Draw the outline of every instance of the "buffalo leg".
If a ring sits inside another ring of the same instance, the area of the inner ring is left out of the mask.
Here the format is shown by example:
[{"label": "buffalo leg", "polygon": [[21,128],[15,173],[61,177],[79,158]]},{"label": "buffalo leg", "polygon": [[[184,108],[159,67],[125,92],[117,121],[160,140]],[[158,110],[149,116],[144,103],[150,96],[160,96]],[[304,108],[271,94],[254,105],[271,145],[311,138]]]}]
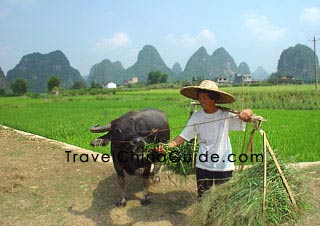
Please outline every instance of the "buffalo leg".
[{"label": "buffalo leg", "polygon": [[144,167],[143,178],[143,200],[141,200],[141,205],[145,206],[151,204],[151,199],[149,193],[150,182],[149,177],[150,173],[151,165],[147,165],[149,166]]},{"label": "buffalo leg", "polygon": [[119,207],[121,207],[121,208],[126,206],[125,190],[125,178],[123,177],[119,177],[118,179],[120,187],[120,198],[118,200],[116,205]]},{"label": "buffalo leg", "polygon": [[160,178],[159,174],[161,167],[161,163],[159,162],[155,162],[154,165],[154,167],[150,175],[151,179],[152,179],[152,183],[155,183],[160,182]]},{"label": "buffalo leg", "polygon": [[114,167],[116,168],[116,172],[118,176],[118,181],[120,189],[120,196],[116,204],[116,206],[121,207],[121,208],[126,206],[125,189],[125,178],[123,169],[119,169],[118,167]]}]

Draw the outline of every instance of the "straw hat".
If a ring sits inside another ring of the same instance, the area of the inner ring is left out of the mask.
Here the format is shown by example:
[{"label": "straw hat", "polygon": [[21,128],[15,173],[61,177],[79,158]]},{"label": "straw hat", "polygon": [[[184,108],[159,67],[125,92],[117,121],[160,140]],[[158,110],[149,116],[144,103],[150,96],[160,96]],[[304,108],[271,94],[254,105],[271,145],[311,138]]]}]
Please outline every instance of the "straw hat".
[{"label": "straw hat", "polygon": [[214,102],[222,104],[223,103],[231,103],[235,101],[235,97],[232,95],[219,89],[217,85],[214,81],[208,80],[204,80],[198,85],[200,86],[189,86],[185,87],[180,90],[180,93],[185,96],[192,99],[198,100],[197,90],[203,90],[219,94],[219,98]]}]

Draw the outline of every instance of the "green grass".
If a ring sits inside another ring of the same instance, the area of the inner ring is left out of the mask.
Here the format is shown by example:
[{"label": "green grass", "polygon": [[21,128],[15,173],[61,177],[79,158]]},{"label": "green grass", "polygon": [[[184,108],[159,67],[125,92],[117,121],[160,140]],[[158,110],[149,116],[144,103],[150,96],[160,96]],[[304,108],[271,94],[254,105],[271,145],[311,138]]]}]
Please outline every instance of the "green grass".
[{"label": "green grass", "polygon": [[[89,149],[104,153],[108,152],[108,148],[92,148],[89,144],[92,139],[96,138],[99,134],[90,134],[89,129],[92,125],[107,123],[129,111],[150,107],[162,110],[168,115],[172,138],[179,134],[183,128],[177,128],[185,125],[190,111],[189,106],[190,100],[180,95],[177,89],[162,90],[124,91],[101,95],[66,96],[62,97],[47,96],[37,99],[25,97],[0,97],[0,124],[26,131]],[[271,145],[277,154],[289,160],[302,161],[315,161],[320,160],[318,134],[320,123],[320,109],[319,98],[313,90],[312,86],[276,86],[272,87],[229,87],[221,88],[234,94],[238,100],[235,104],[228,106],[238,109],[250,107],[256,114],[261,115],[268,120],[261,126],[267,133]],[[235,153],[240,153],[243,140],[244,133],[232,132],[230,136]],[[261,137],[256,133],[255,152],[259,152],[261,148]],[[248,139],[251,126],[249,126],[246,138]]]},{"label": "green grass", "polygon": [[[289,162],[294,161],[304,162],[305,161],[320,161],[320,153],[317,151],[320,150],[320,143],[318,139],[318,131],[320,131],[320,110],[278,110],[256,109],[255,113],[264,117],[268,121],[263,123],[262,124],[262,128],[266,133],[271,146],[275,151],[277,155],[281,156],[284,160]],[[253,126],[249,125],[246,133],[232,132],[230,136],[233,147],[235,153],[240,154],[242,150],[243,139],[244,135],[246,139],[244,143],[247,145],[252,127]],[[262,151],[262,136],[256,131],[254,139],[255,143],[254,148],[254,152],[258,153]]]},{"label": "green grass", "polygon": [[320,92],[316,93],[313,85],[284,85],[282,86],[267,86],[245,87],[225,87],[224,90],[229,92],[233,94],[237,97],[238,101],[232,105],[238,109],[248,107],[254,109],[277,109],[306,110],[313,110],[320,109],[320,103],[319,94]]}]

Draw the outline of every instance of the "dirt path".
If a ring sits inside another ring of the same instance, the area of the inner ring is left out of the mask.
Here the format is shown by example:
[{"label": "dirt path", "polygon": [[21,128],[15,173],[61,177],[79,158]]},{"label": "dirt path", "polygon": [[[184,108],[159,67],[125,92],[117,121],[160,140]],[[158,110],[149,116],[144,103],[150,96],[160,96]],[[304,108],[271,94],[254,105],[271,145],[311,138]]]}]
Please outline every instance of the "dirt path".
[{"label": "dirt path", "polygon": [[[162,175],[160,183],[151,187],[153,204],[146,207],[140,205],[142,182],[139,177],[127,177],[128,191],[129,200],[125,208],[119,209],[114,204],[116,200],[118,187],[115,173],[111,163],[101,163],[95,162],[81,163],[78,158],[76,162],[67,162],[65,150],[75,151],[41,139],[22,135],[8,129],[0,129],[0,225],[106,225],[186,225],[186,216],[191,213],[196,197],[195,179],[191,177],[183,181],[180,177],[172,176],[173,184],[165,174]],[[310,178],[310,183],[308,191],[308,197],[313,200],[315,213],[304,215],[298,225],[319,225],[320,220],[318,216],[320,211],[320,167],[316,166],[308,169],[304,174]]]},{"label": "dirt path", "polygon": [[142,196],[142,182],[140,177],[127,177],[129,200],[126,207],[122,209],[115,207],[114,203],[116,202],[118,186],[112,163],[101,163],[97,162],[81,163],[78,158],[76,162],[67,162],[66,154],[64,149],[55,144],[49,143],[41,139],[24,136],[8,129],[0,129],[0,157],[1,161],[0,170],[0,225],[133,225],[184,225],[186,216],[195,200],[195,186],[193,178],[188,179],[186,183],[177,178],[173,178],[177,186],[170,182],[165,173],[161,178],[161,182],[151,188],[153,204],[147,207],[141,206],[139,200]]}]

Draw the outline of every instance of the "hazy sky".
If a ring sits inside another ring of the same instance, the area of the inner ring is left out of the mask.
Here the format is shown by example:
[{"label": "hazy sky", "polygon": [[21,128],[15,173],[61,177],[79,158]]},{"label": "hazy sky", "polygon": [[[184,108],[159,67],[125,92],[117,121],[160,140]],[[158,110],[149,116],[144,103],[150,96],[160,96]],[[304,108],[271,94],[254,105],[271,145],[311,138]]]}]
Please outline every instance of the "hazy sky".
[{"label": "hazy sky", "polygon": [[[320,39],[320,1],[304,0],[271,0],[265,1],[233,0],[198,0],[194,1],[182,0],[99,0],[0,0],[0,66],[5,73],[18,64],[22,56],[35,52],[46,53],[56,50],[62,50],[70,61],[71,66],[79,70],[82,76],[88,75],[91,67],[104,59],[121,62],[125,68],[132,66],[137,60],[138,53],[144,45],[149,44],[155,47],[168,67],[172,67],[175,62],[179,62],[183,69],[191,56],[199,47],[204,46],[210,55],[219,47],[224,47],[234,59],[237,65],[245,61],[252,72],[260,65],[269,72],[275,72],[281,51],[299,43],[313,48],[313,44],[310,40],[315,36]],[[316,45],[320,51],[320,42]]]}]

